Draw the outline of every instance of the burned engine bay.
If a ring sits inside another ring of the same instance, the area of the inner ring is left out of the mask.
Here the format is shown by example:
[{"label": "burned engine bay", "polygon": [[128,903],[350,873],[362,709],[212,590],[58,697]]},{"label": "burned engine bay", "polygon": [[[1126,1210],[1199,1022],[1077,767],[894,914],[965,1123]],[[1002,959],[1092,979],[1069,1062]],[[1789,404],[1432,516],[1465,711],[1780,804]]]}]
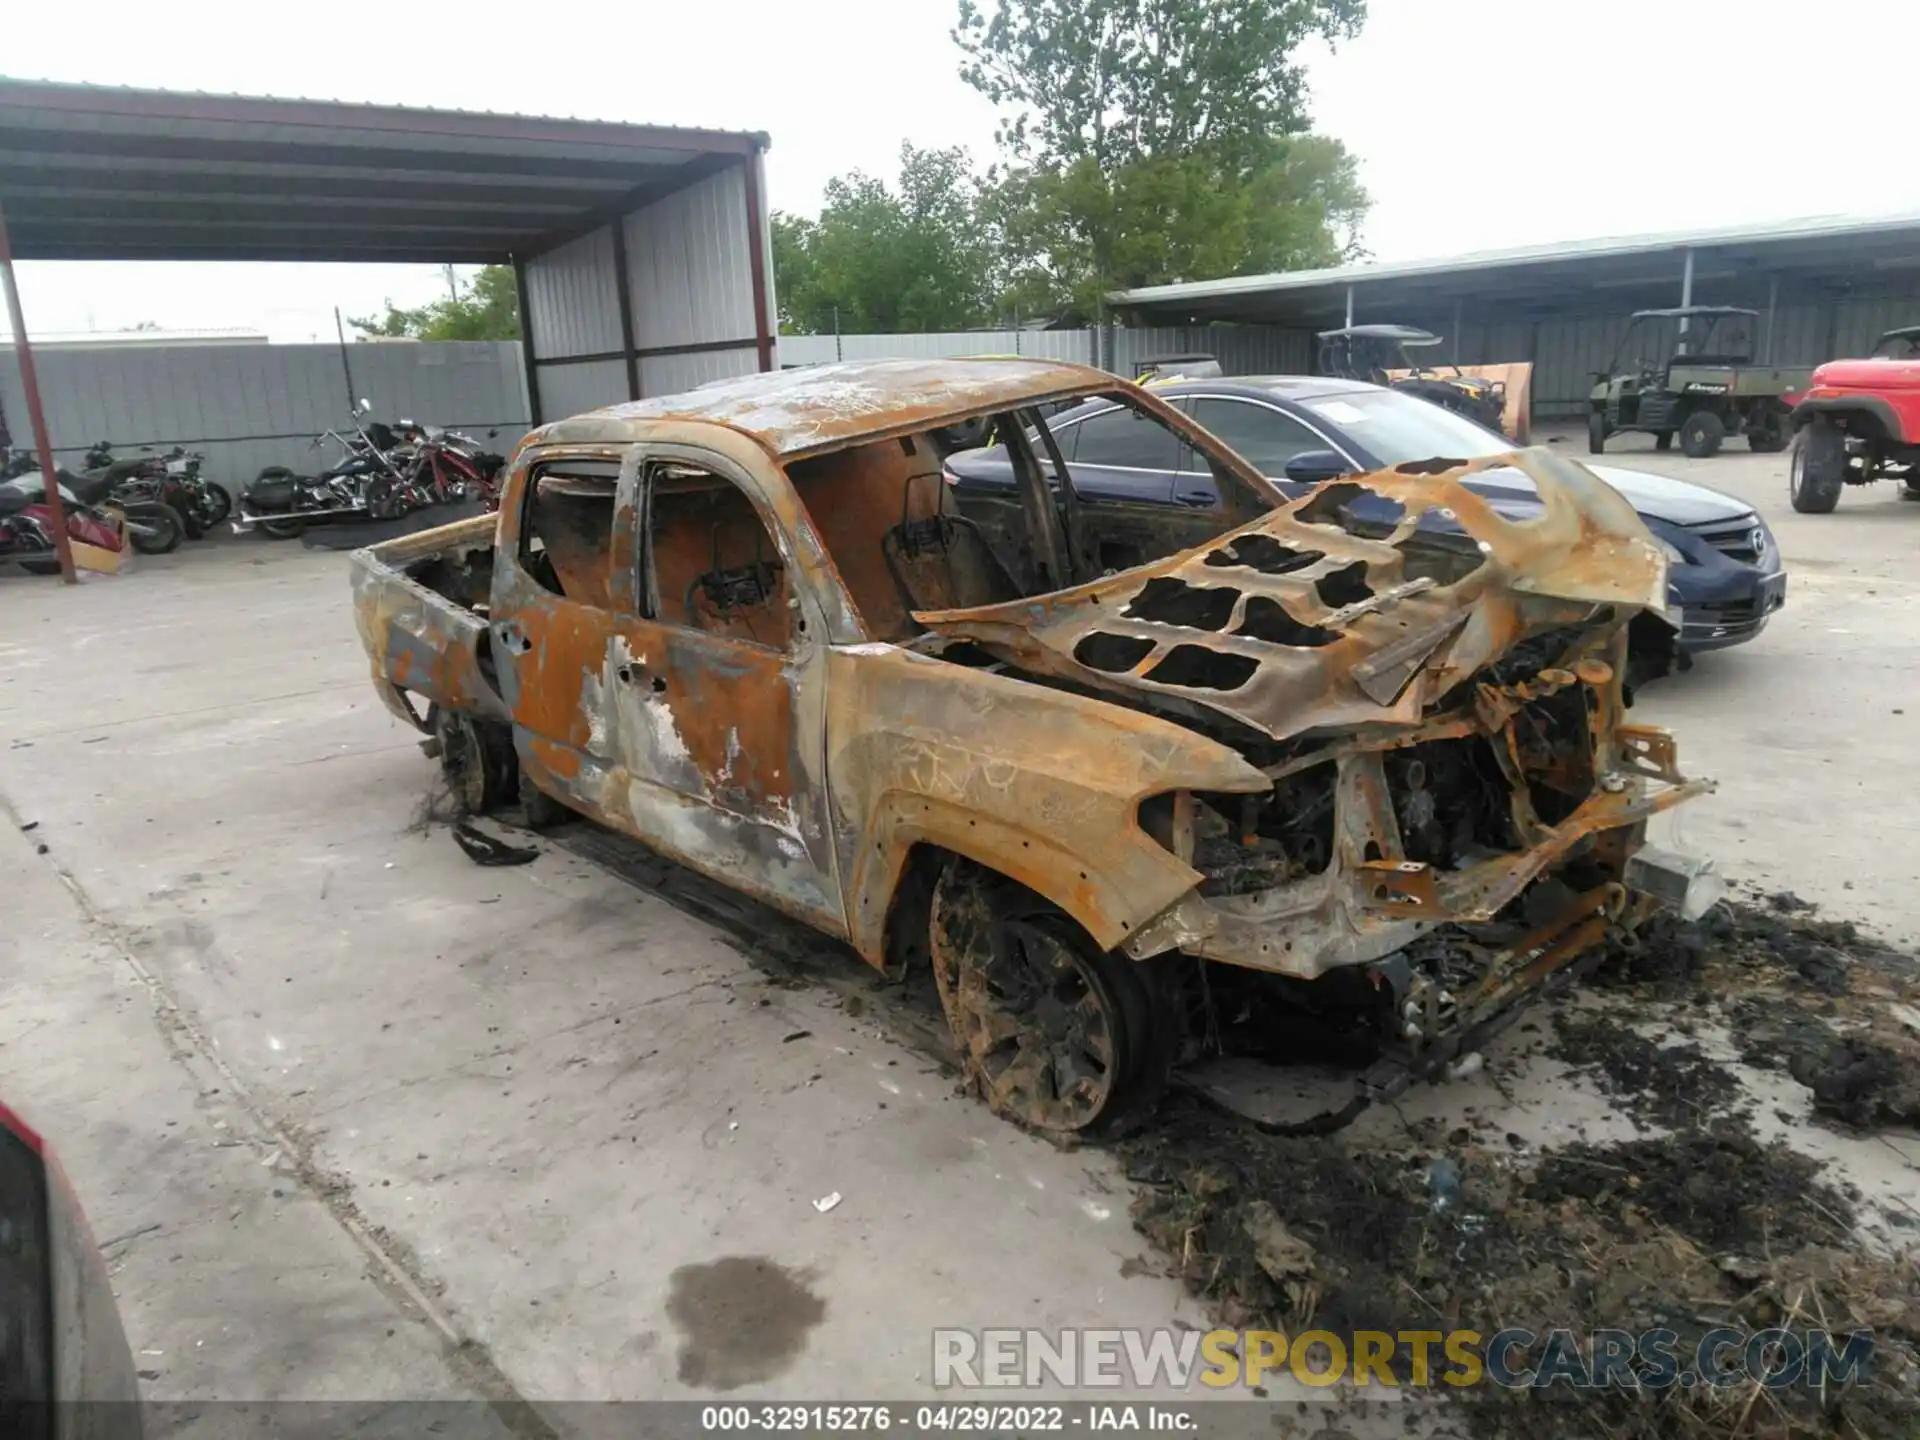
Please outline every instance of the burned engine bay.
[{"label": "burned engine bay", "polygon": [[[1390,1007],[1390,1028],[1410,1050],[1455,1053],[1523,991],[1597,953],[1608,926],[1631,925],[1648,904],[1626,881],[1648,817],[1712,786],[1680,776],[1666,732],[1626,723],[1623,687],[1629,624],[1665,599],[1665,559],[1628,504],[1589,472],[1536,449],[1469,465],[1439,463],[1335,482],[1187,553],[1049,595],[970,610],[916,613],[928,632],[914,648],[1098,697],[1171,719],[1234,748],[1270,783],[1257,793],[1166,793],[1143,800],[1141,827],[1199,873],[1196,890],[1133,934],[1124,949],[1138,960],[1173,951],[1279,977],[1292,1002]],[[1538,518],[1507,520],[1460,481],[1496,464],[1526,471],[1544,502]],[[1356,521],[1350,502],[1364,493],[1391,502],[1392,522]]]}]

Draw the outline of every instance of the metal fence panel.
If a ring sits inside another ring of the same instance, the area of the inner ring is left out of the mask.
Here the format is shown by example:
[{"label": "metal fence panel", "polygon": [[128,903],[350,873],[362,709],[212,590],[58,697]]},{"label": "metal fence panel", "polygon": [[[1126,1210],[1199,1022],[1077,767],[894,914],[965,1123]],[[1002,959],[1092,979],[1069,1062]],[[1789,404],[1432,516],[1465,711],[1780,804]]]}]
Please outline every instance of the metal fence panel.
[{"label": "metal fence panel", "polygon": [[[350,398],[338,347],[325,345],[181,346],[46,350],[36,352],[49,427],[61,462],[72,466],[92,443],[105,438],[123,453],[178,444],[205,451],[207,477],[234,488],[271,464],[311,470],[321,460],[309,446],[310,437],[348,423]],[[527,412],[517,342],[363,343],[349,348],[355,391],[371,401],[378,418],[404,417],[483,435],[492,428],[502,450],[525,431]],[[0,346],[0,401],[18,446],[29,443],[25,405],[11,346]]]}]

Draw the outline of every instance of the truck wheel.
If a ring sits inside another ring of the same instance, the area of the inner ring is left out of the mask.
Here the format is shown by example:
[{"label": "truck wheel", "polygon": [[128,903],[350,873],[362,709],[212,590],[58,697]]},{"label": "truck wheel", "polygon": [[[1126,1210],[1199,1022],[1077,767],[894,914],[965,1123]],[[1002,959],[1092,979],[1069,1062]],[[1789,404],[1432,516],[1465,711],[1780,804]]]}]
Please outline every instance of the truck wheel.
[{"label": "truck wheel", "polygon": [[1605,449],[1605,441],[1608,435],[1604,413],[1598,410],[1590,411],[1588,436],[1589,452],[1593,454],[1603,454]]},{"label": "truck wheel", "polygon": [[1662,430],[1655,433],[1655,447],[1657,451],[1666,452],[1671,450],[1675,433],[1671,430]]},{"label": "truck wheel", "polygon": [[1797,513],[1824,514],[1834,510],[1844,485],[1847,460],[1844,435],[1835,427],[1823,421],[1816,421],[1802,430],[1794,446],[1789,469],[1790,502]]},{"label": "truck wheel", "polygon": [[434,732],[440,743],[439,759],[450,788],[466,814],[474,815],[486,814],[515,796],[515,761],[511,740],[501,726],[458,712],[438,708],[434,720]]},{"label": "truck wheel", "polygon": [[1771,410],[1758,418],[1747,432],[1748,449],[1754,453],[1778,453],[1786,448],[1788,439],[1783,422],[1783,415]]},{"label": "truck wheel", "polygon": [[1043,1132],[1103,1135],[1117,1134],[1149,1113],[1165,1087],[1177,1040],[1176,1009],[1162,993],[1153,964],[1101,951],[1074,921],[1032,891],[980,865],[955,857],[942,872],[933,896],[929,937],[935,982],[969,1083],[997,1115]]},{"label": "truck wheel", "polygon": [[527,827],[536,831],[549,829],[573,817],[572,813],[565,805],[538,789],[523,770],[518,777],[518,793]]},{"label": "truck wheel", "polygon": [[1683,422],[1679,430],[1679,437],[1682,450],[1690,458],[1709,458],[1718,452],[1725,438],[1726,428],[1719,416],[1710,411],[1696,411]]}]

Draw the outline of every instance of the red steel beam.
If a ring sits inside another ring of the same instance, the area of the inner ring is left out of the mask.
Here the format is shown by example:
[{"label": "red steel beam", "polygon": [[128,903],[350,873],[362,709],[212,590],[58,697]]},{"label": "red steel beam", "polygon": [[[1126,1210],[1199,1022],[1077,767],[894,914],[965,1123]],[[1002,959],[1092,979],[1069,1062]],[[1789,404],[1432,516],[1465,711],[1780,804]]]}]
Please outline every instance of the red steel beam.
[{"label": "red steel beam", "polygon": [[771,321],[764,250],[766,222],[760,190],[760,151],[757,147],[744,160],[745,203],[749,248],[749,261],[759,370],[766,373],[774,368],[774,339]]},{"label": "red steel beam", "polygon": [[61,495],[28,333],[21,305],[4,207],[0,205],[0,279],[4,284],[15,353],[18,359],[26,405],[45,488],[46,502],[53,517],[54,539],[63,581],[70,585],[78,582]]}]

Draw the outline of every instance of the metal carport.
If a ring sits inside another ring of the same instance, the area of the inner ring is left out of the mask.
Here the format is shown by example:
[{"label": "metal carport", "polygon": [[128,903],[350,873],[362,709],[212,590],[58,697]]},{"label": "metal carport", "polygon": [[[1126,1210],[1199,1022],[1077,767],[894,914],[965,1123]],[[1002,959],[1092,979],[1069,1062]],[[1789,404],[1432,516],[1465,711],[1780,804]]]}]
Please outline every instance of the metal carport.
[{"label": "metal carport", "polygon": [[[703,379],[776,366],[770,236],[764,199],[765,134],[312,101],[199,94],[0,79],[0,259],[34,438],[53,499],[52,457],[12,264],[13,259],[435,262],[512,264],[518,284],[530,418],[686,387]],[[63,575],[75,579],[64,529],[58,535]]]}]

